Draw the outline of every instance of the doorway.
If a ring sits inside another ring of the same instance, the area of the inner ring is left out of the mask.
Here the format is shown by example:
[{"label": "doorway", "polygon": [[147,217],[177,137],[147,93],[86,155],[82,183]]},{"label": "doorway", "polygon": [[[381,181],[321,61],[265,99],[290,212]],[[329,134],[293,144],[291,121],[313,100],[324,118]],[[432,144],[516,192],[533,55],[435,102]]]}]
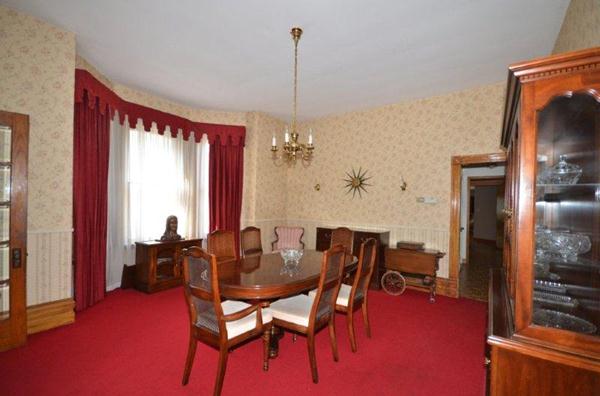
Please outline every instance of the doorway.
[{"label": "doorway", "polygon": [[[505,153],[496,153],[459,156],[453,156],[451,160],[451,208],[449,242],[449,273],[448,286],[451,296],[460,297],[461,283],[460,274],[462,258],[466,256],[466,240],[467,233],[466,220],[468,212],[468,201],[465,197],[470,197],[468,182],[468,177],[480,177],[493,176],[497,178],[504,176],[506,159]],[[487,300],[487,291],[485,296]]]},{"label": "doorway", "polygon": [[[478,167],[463,169],[463,176],[467,181],[467,189],[461,192],[461,212],[465,212],[463,216],[465,222],[461,224],[461,258],[459,274],[460,282],[459,296],[482,301],[487,301],[490,268],[491,269],[502,265],[502,251],[504,236],[504,219],[502,211],[504,207],[504,187],[505,183],[503,166],[495,166],[493,167]],[[495,174],[491,176],[468,176],[474,174],[485,174]]]}]

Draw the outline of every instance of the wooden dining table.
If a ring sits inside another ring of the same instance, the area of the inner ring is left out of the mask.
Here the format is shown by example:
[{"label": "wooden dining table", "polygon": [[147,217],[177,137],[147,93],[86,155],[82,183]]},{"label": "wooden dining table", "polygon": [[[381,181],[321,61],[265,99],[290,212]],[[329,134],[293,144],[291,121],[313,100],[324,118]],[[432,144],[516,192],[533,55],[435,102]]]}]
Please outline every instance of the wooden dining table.
[{"label": "wooden dining table", "polygon": [[[255,303],[267,304],[277,299],[292,296],[318,287],[323,256],[323,252],[312,250],[305,250],[297,265],[285,263],[280,253],[262,254],[225,262],[219,263],[219,287],[221,296],[228,299],[245,300]],[[270,356],[277,357],[279,339],[283,336],[283,332],[273,326],[271,341]],[[351,255],[346,256],[345,273],[352,273],[356,268],[358,259]]]}]

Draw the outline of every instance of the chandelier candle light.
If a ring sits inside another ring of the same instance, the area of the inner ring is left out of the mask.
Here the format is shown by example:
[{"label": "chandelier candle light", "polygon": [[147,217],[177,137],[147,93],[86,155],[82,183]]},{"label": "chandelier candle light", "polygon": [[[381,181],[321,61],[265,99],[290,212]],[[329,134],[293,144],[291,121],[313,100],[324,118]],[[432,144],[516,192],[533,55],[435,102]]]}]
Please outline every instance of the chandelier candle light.
[{"label": "chandelier candle light", "polygon": [[284,135],[283,154],[280,158],[277,154],[278,150],[276,135],[273,135],[271,151],[273,155],[274,160],[282,159],[288,163],[295,163],[297,158],[307,163],[311,160],[314,149],[312,129],[309,129],[308,141],[306,145],[298,142],[297,123],[297,81],[298,59],[298,43],[303,32],[300,27],[293,27],[290,32],[294,42],[294,72],[293,79],[294,83],[293,100],[293,112],[291,124],[291,133],[286,125]]}]

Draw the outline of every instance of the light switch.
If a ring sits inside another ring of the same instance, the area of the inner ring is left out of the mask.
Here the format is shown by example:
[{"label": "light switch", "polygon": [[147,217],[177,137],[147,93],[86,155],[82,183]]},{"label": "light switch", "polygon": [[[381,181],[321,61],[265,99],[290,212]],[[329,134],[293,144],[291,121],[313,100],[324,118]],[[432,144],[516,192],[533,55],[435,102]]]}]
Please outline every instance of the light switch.
[{"label": "light switch", "polygon": [[437,204],[438,202],[437,198],[433,197],[417,197],[417,202],[427,204]]}]

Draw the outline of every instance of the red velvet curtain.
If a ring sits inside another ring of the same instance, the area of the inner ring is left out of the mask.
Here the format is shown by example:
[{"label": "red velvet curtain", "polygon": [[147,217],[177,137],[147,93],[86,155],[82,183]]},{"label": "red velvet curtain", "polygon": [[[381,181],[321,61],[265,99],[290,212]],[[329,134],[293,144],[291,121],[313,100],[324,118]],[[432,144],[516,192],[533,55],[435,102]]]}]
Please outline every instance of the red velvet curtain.
[{"label": "red velvet curtain", "polygon": [[99,101],[94,96],[90,100],[86,94],[82,101],[75,104],[74,131],[73,197],[74,215],[75,300],[77,312],[86,309],[104,298],[105,292],[107,218],[107,195],[109,152],[109,133],[110,113],[106,108],[102,109]]},{"label": "red velvet curtain", "polygon": [[240,240],[240,222],[242,203],[243,177],[243,145],[222,144],[221,140],[218,136],[210,145],[209,164],[209,200],[210,222],[210,231],[219,230],[228,230],[234,232],[236,245],[236,252],[239,252]]}]

